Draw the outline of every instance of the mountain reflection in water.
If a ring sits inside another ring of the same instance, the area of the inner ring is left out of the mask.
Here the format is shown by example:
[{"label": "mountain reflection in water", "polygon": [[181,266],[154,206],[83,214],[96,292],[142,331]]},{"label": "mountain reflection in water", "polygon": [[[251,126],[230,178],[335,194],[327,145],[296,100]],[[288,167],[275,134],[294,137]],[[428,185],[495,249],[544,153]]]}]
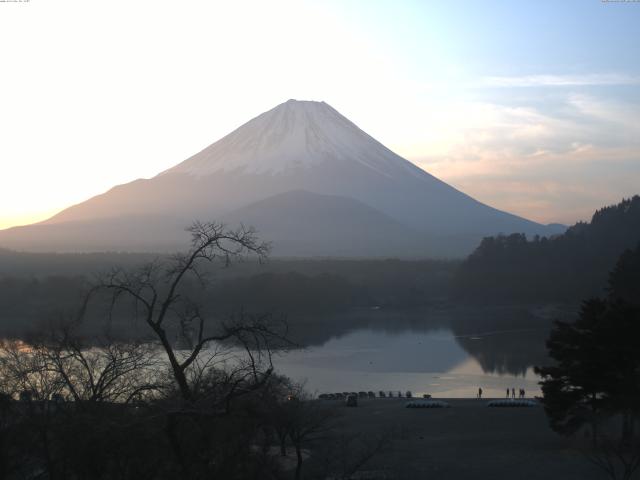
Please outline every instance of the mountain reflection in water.
[{"label": "mountain reflection in water", "polygon": [[440,396],[459,397],[475,396],[479,387],[483,388],[484,396],[504,396],[506,388],[526,388],[528,396],[539,395],[538,378],[533,374],[532,367],[548,362],[545,342],[554,319],[566,318],[567,314],[558,310],[541,312],[528,308],[492,308],[477,309],[456,308],[406,312],[362,311],[322,318],[306,319],[290,319],[292,337],[307,348],[291,352],[275,359],[276,368],[295,379],[305,381],[308,389],[319,392],[371,390],[411,391],[415,394],[428,393]]}]

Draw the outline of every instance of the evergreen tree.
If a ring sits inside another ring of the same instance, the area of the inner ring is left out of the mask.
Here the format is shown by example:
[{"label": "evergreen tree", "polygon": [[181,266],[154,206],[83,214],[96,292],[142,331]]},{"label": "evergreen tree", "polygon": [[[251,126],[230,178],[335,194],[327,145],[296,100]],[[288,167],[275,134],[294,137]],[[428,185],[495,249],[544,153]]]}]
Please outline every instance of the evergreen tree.
[{"label": "evergreen tree", "polygon": [[[594,298],[584,302],[577,319],[574,323],[557,322],[547,343],[550,356],[555,362],[553,366],[537,367],[536,371],[542,378],[543,404],[553,430],[564,435],[574,434],[587,427],[591,428],[593,441],[592,460],[606,470],[612,478],[618,478],[612,459],[622,464],[622,478],[629,478],[640,465],[640,439],[633,428],[640,414],[640,349],[637,344],[640,339],[640,306],[637,298],[639,273],[636,267],[640,249],[623,254],[610,276],[609,297],[604,299]],[[616,420],[621,420],[622,429],[614,427]],[[614,436],[610,432],[620,432]]]},{"label": "evergreen tree", "polygon": [[628,303],[635,305],[640,305],[640,242],[634,250],[626,250],[619,259],[609,277],[609,283],[610,287],[609,292],[610,297],[620,299]]},{"label": "evergreen tree", "polygon": [[[595,212],[590,223],[580,222],[569,228],[564,234],[546,238],[533,237],[529,242],[523,234],[500,235],[485,238],[474,252],[460,265],[454,280],[454,290],[459,297],[483,301],[546,302],[550,301],[573,302],[596,295],[601,295],[607,282],[607,274],[625,249],[634,248],[640,241],[640,196],[636,195],[615,205],[603,208]],[[640,262],[630,251],[628,259],[621,259],[626,269],[618,275],[638,275]],[[629,300],[629,296],[639,297],[637,288],[622,298]],[[630,280],[620,280],[630,286]],[[635,257],[635,263],[630,262]]]}]

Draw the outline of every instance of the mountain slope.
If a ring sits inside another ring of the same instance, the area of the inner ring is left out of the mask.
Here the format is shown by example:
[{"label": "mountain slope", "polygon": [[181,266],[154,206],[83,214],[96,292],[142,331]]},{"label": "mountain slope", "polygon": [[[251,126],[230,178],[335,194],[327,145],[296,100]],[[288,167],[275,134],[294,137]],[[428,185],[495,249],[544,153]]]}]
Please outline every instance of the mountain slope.
[{"label": "mountain slope", "polygon": [[[428,254],[434,256],[466,254],[483,236],[500,233],[523,232],[529,234],[547,234],[555,230],[484,205],[434,177],[386,148],[324,102],[290,101],[258,116],[190,158],[151,179],[143,179],[115,187],[107,192],[67,209],[40,225],[60,225],[58,230],[43,229],[36,235],[32,227],[21,227],[10,232],[0,232],[0,245],[15,248],[47,250],[48,231],[56,231],[60,244],[64,245],[64,229],[76,229],[69,235],[65,250],[94,250],[108,244],[110,236],[115,236],[124,249],[129,239],[132,248],[148,250],[159,243],[171,243],[180,229],[195,219],[203,220],[225,218],[238,209],[280,194],[301,190],[319,194],[353,199],[378,211],[409,230],[433,239]],[[164,233],[154,227],[153,242],[148,243],[144,231],[134,238],[126,232],[126,222],[137,222],[136,228],[148,218],[152,224],[161,218],[170,218]],[[104,232],[106,236],[99,241],[82,234],[83,229]],[[113,221],[122,227],[123,236],[107,234]],[[292,229],[279,236],[294,240],[300,230]],[[388,255],[404,255],[389,246]],[[325,218],[325,229],[332,230],[331,219]]]},{"label": "mountain slope", "polygon": [[0,246],[18,251],[43,252],[163,252],[174,251],[179,248],[183,249],[188,244],[190,237],[184,230],[190,223],[175,217],[156,215],[146,215],[140,216],[130,215],[96,219],[49,223],[42,223],[6,229],[0,232]]},{"label": "mountain slope", "polygon": [[423,256],[428,253],[427,238],[382,213],[358,201],[345,197],[323,195],[302,191],[292,191],[270,197],[239,209],[223,217],[228,224],[246,223],[256,227],[261,236],[273,242],[273,254],[277,256],[317,256],[372,257],[389,256],[391,252],[398,252],[406,256]]}]

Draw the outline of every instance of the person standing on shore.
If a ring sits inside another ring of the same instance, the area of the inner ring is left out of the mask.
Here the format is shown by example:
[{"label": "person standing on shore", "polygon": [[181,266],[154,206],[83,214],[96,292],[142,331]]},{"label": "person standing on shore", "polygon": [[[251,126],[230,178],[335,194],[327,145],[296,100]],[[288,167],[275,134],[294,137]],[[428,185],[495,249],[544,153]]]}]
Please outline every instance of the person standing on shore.
[{"label": "person standing on shore", "polygon": [[515,399],[515,388],[512,387],[511,391],[512,397],[512,399]]},{"label": "person standing on shore", "polygon": [[477,398],[480,399],[482,398],[482,394],[483,392],[481,386],[478,390]]},{"label": "person standing on shore", "polygon": [[507,388],[506,391],[506,397],[508,400],[509,396],[509,388]]}]

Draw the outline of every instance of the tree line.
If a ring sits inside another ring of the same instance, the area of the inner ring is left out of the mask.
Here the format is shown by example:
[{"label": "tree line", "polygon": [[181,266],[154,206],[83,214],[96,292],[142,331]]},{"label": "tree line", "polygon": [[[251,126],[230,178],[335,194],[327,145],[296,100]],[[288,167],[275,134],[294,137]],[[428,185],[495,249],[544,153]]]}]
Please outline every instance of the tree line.
[{"label": "tree line", "polygon": [[603,208],[595,212],[590,223],[581,222],[571,227],[563,234],[549,238],[537,236],[529,240],[524,234],[501,235],[485,238],[474,252],[460,265],[453,282],[453,289],[458,298],[479,301],[544,302],[578,302],[584,298],[603,293],[607,283],[607,275],[621,253],[626,249],[635,247],[640,241],[640,196],[634,196],[617,204]]},{"label": "tree line", "polygon": [[[246,265],[253,262],[242,262],[230,269],[224,268],[212,272],[209,265],[203,265],[203,271],[211,278],[206,295],[200,295],[199,301],[221,316],[242,310],[255,313],[269,311],[287,313],[292,324],[302,320],[304,316],[343,312],[359,308],[375,306],[402,308],[426,306],[447,297],[451,278],[457,264],[453,262],[369,261],[330,261],[326,260],[304,261],[269,261],[264,268]],[[36,276],[13,270],[13,274],[0,276],[0,335],[22,337],[28,331],[39,326],[41,320],[74,310],[78,297],[83,296],[93,279],[95,272],[78,269],[61,274],[59,270],[52,270],[50,275]],[[130,330],[128,305],[119,305],[112,318],[114,326],[119,324],[124,330]],[[198,295],[201,288],[196,278],[185,278],[182,287],[193,295]],[[125,269],[131,269],[135,266],[126,262],[104,265],[95,271],[109,272],[116,264]],[[145,256],[142,263],[165,261],[168,257]],[[100,312],[95,310],[87,311],[87,317],[99,316]]]}]

